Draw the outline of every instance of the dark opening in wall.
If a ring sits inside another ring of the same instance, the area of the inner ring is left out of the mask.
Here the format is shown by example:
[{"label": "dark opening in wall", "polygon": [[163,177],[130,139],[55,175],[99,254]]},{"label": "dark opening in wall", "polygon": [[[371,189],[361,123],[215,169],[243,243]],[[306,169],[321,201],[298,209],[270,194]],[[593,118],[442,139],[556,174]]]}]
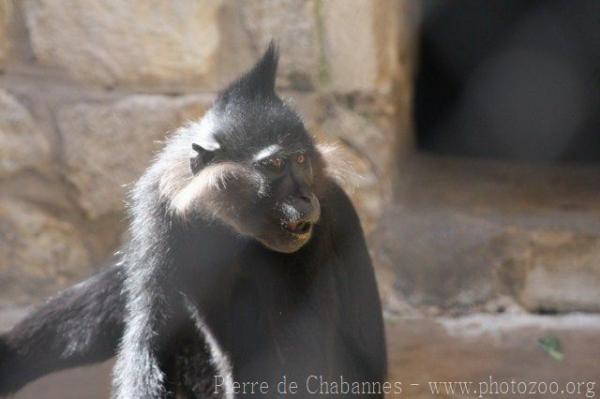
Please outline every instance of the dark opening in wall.
[{"label": "dark opening in wall", "polygon": [[425,2],[415,97],[415,115],[418,147],[422,150],[451,155],[538,161],[557,161],[561,160],[600,161],[600,0],[529,1],[523,0],[436,0]]}]

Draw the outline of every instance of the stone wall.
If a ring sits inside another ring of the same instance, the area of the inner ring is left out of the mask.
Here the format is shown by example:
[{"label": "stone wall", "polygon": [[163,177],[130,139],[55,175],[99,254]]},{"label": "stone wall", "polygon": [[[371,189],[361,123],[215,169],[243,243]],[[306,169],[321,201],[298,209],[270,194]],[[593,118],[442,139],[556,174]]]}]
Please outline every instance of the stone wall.
[{"label": "stone wall", "polygon": [[310,129],[320,139],[339,142],[361,176],[352,194],[368,231],[372,230],[391,194],[391,177],[397,152],[410,145],[408,110],[412,59],[412,26],[408,1],[382,0],[239,1],[229,0],[136,1],[88,0],[69,3],[53,0],[0,1],[0,232],[0,305],[27,304],[52,293],[111,261],[125,227],[124,209],[127,189],[139,176],[168,133],[186,121],[200,117],[210,105],[216,90],[253,64],[271,38],[278,40],[282,52],[278,88],[303,114]]}]

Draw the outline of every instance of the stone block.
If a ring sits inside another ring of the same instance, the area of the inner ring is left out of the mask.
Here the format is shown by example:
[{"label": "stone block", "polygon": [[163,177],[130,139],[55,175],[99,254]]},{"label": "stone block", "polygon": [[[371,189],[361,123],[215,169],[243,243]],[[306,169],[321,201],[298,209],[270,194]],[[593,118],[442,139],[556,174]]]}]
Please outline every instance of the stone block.
[{"label": "stone block", "polygon": [[0,178],[8,177],[22,170],[40,168],[50,159],[51,151],[51,146],[47,136],[38,127],[27,108],[16,98],[7,91],[0,89]]},{"label": "stone block", "polygon": [[75,227],[65,219],[53,215],[38,207],[18,199],[3,198],[0,202],[0,284],[2,288],[0,295],[0,304],[15,303],[29,304],[32,298],[41,298],[53,294],[60,289],[64,288],[75,280],[91,273],[90,256],[80,233]]},{"label": "stone block", "polygon": [[213,101],[211,96],[194,95],[176,98],[150,95],[134,95],[115,102],[106,104],[80,103],[64,107],[57,113],[58,124],[63,138],[65,170],[66,177],[76,188],[78,201],[89,217],[94,218],[123,209],[125,205],[126,193],[149,165],[152,157],[162,146],[162,142],[169,133],[187,121],[199,118]]},{"label": "stone block", "polygon": [[23,3],[23,11],[31,39],[31,45],[34,55],[40,63],[65,69],[72,75],[81,80],[111,86],[119,84],[136,85],[177,82],[210,82],[220,41],[218,18],[221,0],[198,1],[194,0],[173,1],[163,0],[146,1],[90,0],[68,3],[51,0],[29,0]]}]

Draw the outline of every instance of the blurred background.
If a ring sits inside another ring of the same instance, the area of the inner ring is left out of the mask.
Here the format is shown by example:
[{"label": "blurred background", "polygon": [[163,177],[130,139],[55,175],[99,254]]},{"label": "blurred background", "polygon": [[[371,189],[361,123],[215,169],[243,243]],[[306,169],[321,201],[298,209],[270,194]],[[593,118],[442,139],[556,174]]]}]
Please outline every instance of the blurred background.
[{"label": "blurred background", "polygon": [[[143,171],[167,134],[186,121],[200,117],[210,105],[216,91],[252,64],[272,37],[279,41],[282,56],[278,89],[304,115],[307,126],[320,138],[340,143],[361,176],[351,194],[361,216],[378,276],[387,327],[391,380],[403,382],[406,397],[429,398],[427,381],[487,381],[489,377],[530,381],[600,381],[600,21],[600,0],[457,0],[453,1],[383,0],[81,0],[0,0],[0,328],[9,328],[35,304],[110,263],[125,231],[125,192]],[[68,371],[44,379],[26,388],[15,398],[108,398],[109,364]]]}]

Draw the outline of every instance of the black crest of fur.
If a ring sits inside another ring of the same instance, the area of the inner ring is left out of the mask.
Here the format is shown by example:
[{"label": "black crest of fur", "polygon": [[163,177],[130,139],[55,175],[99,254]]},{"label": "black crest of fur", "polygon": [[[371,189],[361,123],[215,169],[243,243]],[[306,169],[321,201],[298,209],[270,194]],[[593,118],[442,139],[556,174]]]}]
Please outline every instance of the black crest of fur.
[{"label": "black crest of fur", "polygon": [[279,53],[277,45],[272,40],[263,55],[251,69],[231,84],[222,92],[217,100],[217,104],[222,103],[226,103],[232,99],[241,98],[250,99],[248,98],[262,97],[266,98],[275,96],[275,84],[279,58]]}]

